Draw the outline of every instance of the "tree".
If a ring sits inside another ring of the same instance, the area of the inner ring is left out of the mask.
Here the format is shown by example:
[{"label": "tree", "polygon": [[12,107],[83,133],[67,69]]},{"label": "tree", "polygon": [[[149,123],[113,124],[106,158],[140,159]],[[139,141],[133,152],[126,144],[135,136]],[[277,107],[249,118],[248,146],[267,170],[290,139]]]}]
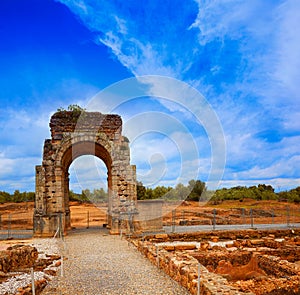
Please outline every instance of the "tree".
[{"label": "tree", "polygon": [[195,201],[199,201],[201,196],[206,189],[206,183],[199,180],[190,180],[188,186],[189,191],[190,189],[190,194],[188,195],[187,200]]},{"label": "tree", "polygon": [[155,199],[163,198],[172,188],[170,187],[161,186],[157,186],[157,187],[153,189],[152,198]]},{"label": "tree", "polygon": [[15,190],[13,195],[12,197],[12,201],[15,202],[20,202],[22,201],[22,197],[20,192],[19,190]]},{"label": "tree", "polygon": [[34,201],[35,197],[35,193],[33,192],[27,192],[26,195],[26,201]]},{"label": "tree", "polygon": [[4,191],[0,191],[0,203],[3,203],[11,201],[11,195],[8,193]]},{"label": "tree", "polygon": [[185,186],[181,183],[178,183],[175,188],[174,191],[174,195],[176,200],[182,200],[186,199],[190,192],[189,188]]},{"label": "tree", "polygon": [[137,198],[138,200],[142,200],[145,199],[146,193],[146,189],[142,182],[141,181],[137,181]]},{"label": "tree", "polygon": [[83,199],[87,200],[91,198],[92,194],[88,188],[83,190],[82,191],[81,196],[82,194],[82,199]]},{"label": "tree", "polygon": [[93,202],[103,202],[107,201],[108,194],[107,194],[103,188],[99,188],[101,189],[94,189],[92,195],[91,193],[90,200]]}]

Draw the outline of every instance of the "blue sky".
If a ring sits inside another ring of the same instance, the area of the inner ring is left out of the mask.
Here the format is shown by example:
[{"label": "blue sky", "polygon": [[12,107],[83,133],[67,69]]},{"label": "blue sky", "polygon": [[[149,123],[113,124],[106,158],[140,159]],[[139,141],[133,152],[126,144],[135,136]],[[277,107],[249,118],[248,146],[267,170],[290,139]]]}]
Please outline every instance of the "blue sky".
[{"label": "blue sky", "polygon": [[[260,183],[272,184],[278,191],[300,186],[300,83],[300,36],[297,29],[300,25],[300,2],[293,0],[218,0],[154,1],[30,0],[1,0],[0,19],[0,102],[0,190],[34,190],[34,166],[40,164],[44,139],[50,137],[48,123],[51,115],[57,108],[76,103],[88,107],[99,98],[98,92],[123,79],[148,75],[159,75],[174,78],[190,85],[202,94],[219,119],[226,145],[226,164],[220,186],[253,185]],[[211,132],[197,120],[197,114],[205,119],[206,114],[197,111],[200,104],[198,96],[191,96],[180,104],[153,97],[144,97],[125,102],[114,110],[122,115],[124,123],[124,133],[131,139],[131,162],[137,165],[138,178],[148,185],[173,185],[197,177],[206,181],[211,170],[213,153]],[[94,187],[100,173],[104,178],[105,173],[101,163],[93,158],[78,158],[71,167],[71,176],[74,189],[79,189],[80,185]],[[172,88],[159,90],[172,97]],[[106,109],[104,101],[99,107],[99,111]]]}]

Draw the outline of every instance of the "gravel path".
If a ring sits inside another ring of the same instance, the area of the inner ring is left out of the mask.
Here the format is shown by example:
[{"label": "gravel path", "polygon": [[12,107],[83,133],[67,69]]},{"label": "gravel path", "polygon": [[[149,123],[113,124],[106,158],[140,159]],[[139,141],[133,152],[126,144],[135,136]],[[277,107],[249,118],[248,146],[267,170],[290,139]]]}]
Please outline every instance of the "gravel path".
[{"label": "gravel path", "polygon": [[49,284],[42,293],[43,295],[64,294],[111,295],[143,294],[154,295],[162,294],[166,295],[170,294],[185,295],[191,294],[186,289],[181,286],[162,271],[152,264],[135,249],[133,245],[129,244],[126,240],[121,240],[119,236],[108,235],[102,230],[90,231],[75,232],[65,238],[65,243],[61,243],[61,253],[68,259],[63,262],[63,276],[58,276],[53,280]]}]

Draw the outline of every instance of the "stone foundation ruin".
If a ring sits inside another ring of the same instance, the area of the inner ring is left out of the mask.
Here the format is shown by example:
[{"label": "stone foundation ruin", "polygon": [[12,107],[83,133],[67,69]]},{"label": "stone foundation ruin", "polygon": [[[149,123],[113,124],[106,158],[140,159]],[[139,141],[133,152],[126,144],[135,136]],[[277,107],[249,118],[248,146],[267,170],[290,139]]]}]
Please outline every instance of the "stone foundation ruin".
[{"label": "stone foundation ruin", "polygon": [[119,233],[121,227],[131,231],[134,230],[135,217],[138,213],[136,207],[137,200],[136,191],[136,169],[134,165],[130,165],[130,152],[128,139],[122,135],[122,121],[120,115],[102,114],[98,112],[72,111],[59,111],[52,116],[50,122],[51,139],[45,139],[42,165],[36,166],[36,194],[34,216],[34,236],[53,236],[59,229],[64,232],[70,228],[69,185],[69,175],[68,170],[73,160],[82,155],[93,155],[103,160],[107,168],[108,194],[108,203],[107,222],[111,233]]},{"label": "stone foundation ruin", "polygon": [[300,294],[300,229],[288,229],[286,230],[257,230],[225,231],[202,232],[177,234],[158,234],[132,238],[132,243],[153,263],[190,291],[191,294],[198,294],[198,286],[201,294],[206,295],[273,295]]}]

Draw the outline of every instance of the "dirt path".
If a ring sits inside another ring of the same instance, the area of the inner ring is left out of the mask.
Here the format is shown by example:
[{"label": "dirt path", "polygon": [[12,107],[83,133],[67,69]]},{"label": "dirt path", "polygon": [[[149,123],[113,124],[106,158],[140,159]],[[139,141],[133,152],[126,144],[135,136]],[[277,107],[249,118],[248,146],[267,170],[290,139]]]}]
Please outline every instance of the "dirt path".
[{"label": "dirt path", "polygon": [[89,294],[87,295],[100,294],[106,295],[146,294],[153,295],[160,294],[169,295],[167,294],[189,295],[188,291],[180,286],[162,271],[158,269],[145,258],[130,244],[125,240],[121,240],[119,236],[112,236],[103,231],[97,230],[90,230],[73,233],[65,238],[65,242],[60,245],[62,254],[68,259],[63,262],[63,277],[57,276],[46,288],[43,292],[42,295],[59,294]]}]

